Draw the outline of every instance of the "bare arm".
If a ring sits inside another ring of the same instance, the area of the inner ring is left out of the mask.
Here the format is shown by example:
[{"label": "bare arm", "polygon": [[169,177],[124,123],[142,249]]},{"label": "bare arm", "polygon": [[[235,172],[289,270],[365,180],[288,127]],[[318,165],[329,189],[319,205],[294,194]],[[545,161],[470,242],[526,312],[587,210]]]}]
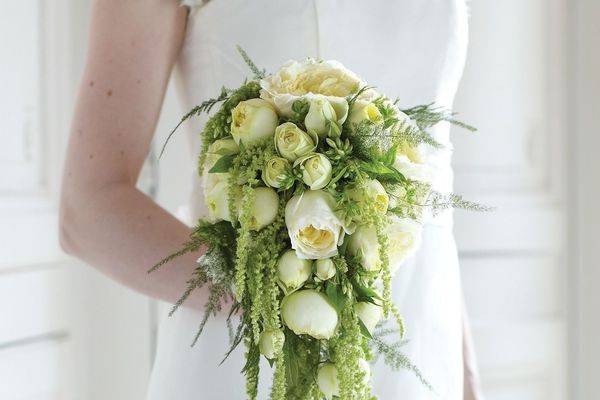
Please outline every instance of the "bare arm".
[{"label": "bare arm", "polygon": [[464,400],[483,400],[483,396],[481,392],[477,364],[476,359],[467,312],[463,300],[463,349],[464,371]]},{"label": "bare arm", "polygon": [[[60,227],[61,244],[67,252],[80,258],[116,280],[142,293],[172,302],[182,293],[194,267],[198,254],[190,254],[176,260],[169,267],[150,275],[146,273],[149,267],[185,242],[191,230],[135,188],[140,169],[148,152],[171,71],[184,36],[187,11],[174,0],[96,0],[93,5],[87,62],[80,88],[70,136],[63,179]],[[207,294],[200,291],[189,301],[195,306],[203,304]]]}]

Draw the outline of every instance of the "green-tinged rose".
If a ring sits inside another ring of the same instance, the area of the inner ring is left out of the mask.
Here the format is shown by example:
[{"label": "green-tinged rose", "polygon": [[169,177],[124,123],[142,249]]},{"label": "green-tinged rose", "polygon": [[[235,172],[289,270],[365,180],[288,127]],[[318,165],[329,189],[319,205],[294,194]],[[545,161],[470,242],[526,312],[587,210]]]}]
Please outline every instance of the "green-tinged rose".
[{"label": "green-tinged rose", "polygon": [[315,132],[320,137],[326,137],[329,131],[329,128],[331,121],[340,125],[346,120],[348,113],[348,103],[344,100],[341,99],[333,103],[323,98],[317,97],[310,100],[310,106],[304,122],[306,127],[309,132]]},{"label": "green-tinged rose", "polygon": [[329,279],[336,275],[336,268],[333,262],[330,258],[322,259],[316,260],[316,275],[320,280],[324,281]]},{"label": "green-tinged rose", "polygon": [[239,147],[235,141],[231,138],[226,138],[222,139],[219,139],[213,142],[208,148],[207,153],[221,156],[226,155],[231,155],[239,153]]},{"label": "green-tinged rose", "polygon": [[409,156],[402,154],[398,154],[392,166],[398,171],[405,177],[413,181],[417,181],[426,183],[431,181],[431,170],[427,164],[416,163],[410,160]]},{"label": "green-tinged rose", "polygon": [[[208,212],[209,219],[214,222],[217,222],[223,220],[231,222],[231,219],[229,209],[229,186],[227,181],[222,180],[217,182],[211,187],[205,187],[205,202]],[[236,190],[238,197],[237,201],[238,201],[242,191]]]},{"label": "green-tinged rose", "polygon": [[[339,397],[340,395],[339,381],[337,375],[337,369],[334,364],[329,362],[323,364],[319,369],[317,375],[317,385],[322,394],[324,395],[327,400],[332,400],[334,396]],[[367,385],[370,379],[371,374],[370,367],[367,361],[361,358],[360,357],[358,367],[363,374],[363,385]]]},{"label": "green-tinged rose", "polygon": [[283,157],[292,162],[298,158],[312,152],[316,149],[318,137],[310,135],[299,128],[293,122],[287,122],[278,126],[275,131],[275,143],[278,153]]},{"label": "green-tinged rose", "polygon": [[359,185],[357,184],[349,185],[346,190],[350,199],[362,206],[366,205],[367,203],[371,203],[375,206],[376,210],[383,214],[387,213],[389,202],[389,197],[383,185],[377,179],[370,179]]},{"label": "green-tinged rose", "polygon": [[256,98],[240,102],[232,111],[231,133],[236,143],[252,144],[272,136],[278,123],[278,117],[272,105],[268,101]]},{"label": "green-tinged rose", "polygon": [[395,273],[403,261],[407,258],[411,256],[417,251],[421,244],[422,236],[422,226],[419,222],[409,218],[402,218],[395,216],[390,216],[390,222],[386,230],[388,237],[388,242],[390,266],[391,272]]},{"label": "green-tinged rose", "polygon": [[383,121],[382,115],[378,108],[374,103],[365,101],[357,100],[352,106],[350,110],[349,119],[351,125],[357,125],[365,121],[372,123],[379,123]]},{"label": "green-tinged rose", "polygon": [[332,257],[338,253],[338,245],[343,239],[346,227],[334,211],[336,204],[332,195],[321,190],[311,190],[295,196],[287,202],[285,210],[285,220],[292,247],[296,251],[298,258],[309,259],[319,259]]},{"label": "green-tinged rose", "polygon": [[339,381],[337,375],[337,369],[333,363],[325,363],[319,368],[317,376],[317,384],[321,392],[327,400],[332,400],[334,395],[335,396],[339,397]]},{"label": "green-tinged rose", "polygon": [[312,269],[312,261],[305,259],[299,259],[294,250],[287,250],[279,259],[277,265],[277,272],[279,281],[284,290],[284,292],[289,293],[300,288],[309,279]]},{"label": "green-tinged rose", "polygon": [[293,183],[289,175],[291,171],[291,165],[285,158],[279,157],[275,157],[267,161],[262,172],[262,179],[269,187],[287,189],[286,182]]},{"label": "green-tinged rose", "polygon": [[379,245],[375,228],[371,226],[361,225],[356,230],[348,239],[348,245],[347,249],[350,254],[359,257],[361,264],[365,270],[372,272],[380,271],[381,267],[381,264],[379,252]]},{"label": "green-tinged rose", "polygon": [[261,333],[259,341],[259,350],[262,355],[269,359],[273,359],[276,355],[283,347],[285,340],[284,334],[281,330],[277,329],[275,330],[266,330]]},{"label": "green-tinged rose", "polygon": [[338,315],[335,309],[329,302],[325,295],[312,289],[307,290],[300,290],[286,296],[283,300],[281,306],[281,314],[284,322],[296,335],[306,334],[316,339],[329,339],[334,335],[338,322]]},{"label": "green-tinged rose", "polygon": [[[420,245],[421,241],[422,226],[417,221],[407,218],[400,218],[395,216],[391,216],[386,227],[385,233],[388,240],[388,253],[390,269],[393,274],[405,259],[414,254]],[[361,225],[356,230],[348,239],[348,248],[349,253],[360,258],[362,266],[368,271],[379,271],[381,267],[381,262],[379,252],[379,243],[377,237],[375,228],[373,226]]]},{"label": "green-tinged rose", "polygon": [[272,188],[262,187],[254,188],[254,200],[250,220],[250,230],[259,230],[272,223],[275,219],[278,211],[279,203],[279,199],[277,193]]},{"label": "green-tinged rose", "polygon": [[356,304],[355,303],[354,308],[357,315],[369,332],[369,333],[373,334],[377,325],[382,317],[382,311],[381,307],[372,303],[368,302],[360,302]]},{"label": "green-tinged rose", "polygon": [[307,155],[296,160],[294,164],[294,168],[299,168],[302,174],[302,178],[304,183],[309,186],[311,190],[316,190],[324,188],[330,181],[332,177],[332,166],[330,161],[324,154],[317,153]]}]

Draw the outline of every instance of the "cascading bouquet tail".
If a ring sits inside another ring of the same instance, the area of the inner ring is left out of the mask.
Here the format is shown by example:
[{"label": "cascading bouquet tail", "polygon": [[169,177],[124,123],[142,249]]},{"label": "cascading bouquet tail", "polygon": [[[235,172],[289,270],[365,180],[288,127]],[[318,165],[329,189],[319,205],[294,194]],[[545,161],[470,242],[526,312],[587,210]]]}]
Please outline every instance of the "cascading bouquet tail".
[{"label": "cascading bouquet tail", "polygon": [[242,370],[246,377],[248,399],[257,398],[260,359],[263,355],[274,369],[270,399],[372,399],[369,362],[380,355],[391,368],[412,370],[425,386],[430,384],[401,351],[404,333],[403,319],[392,301],[391,280],[398,267],[419,248],[423,221],[428,215],[452,206],[483,211],[484,207],[464,200],[458,195],[434,192],[424,149],[442,148],[426,130],[444,120],[471,129],[454,119],[454,114],[430,104],[403,110],[338,62],[308,59],[302,62],[290,61],[272,76],[257,68],[243,50],[239,49],[255,76],[235,90],[223,89],[219,97],[204,102],[185,115],[181,122],[220,105],[205,125],[197,170],[203,179],[207,219],[201,219],[182,248],[153,267],[153,271],[182,254],[206,248],[174,312],[196,288],[206,286],[211,293],[194,344],[209,317],[229,307],[227,320],[232,350],[242,343],[246,346],[246,362]]}]

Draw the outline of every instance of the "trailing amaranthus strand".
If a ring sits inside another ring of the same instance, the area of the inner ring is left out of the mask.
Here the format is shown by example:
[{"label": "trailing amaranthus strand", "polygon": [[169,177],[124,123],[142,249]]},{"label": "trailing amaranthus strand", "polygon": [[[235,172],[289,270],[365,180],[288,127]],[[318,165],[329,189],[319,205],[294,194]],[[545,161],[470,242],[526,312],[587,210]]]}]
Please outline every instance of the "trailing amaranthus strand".
[{"label": "trailing amaranthus strand", "polygon": [[245,293],[246,287],[246,281],[247,267],[251,245],[251,237],[250,226],[252,209],[254,202],[254,193],[250,185],[246,185],[243,189],[241,209],[239,223],[237,245],[237,250],[235,266],[235,293],[238,300],[242,299]]}]

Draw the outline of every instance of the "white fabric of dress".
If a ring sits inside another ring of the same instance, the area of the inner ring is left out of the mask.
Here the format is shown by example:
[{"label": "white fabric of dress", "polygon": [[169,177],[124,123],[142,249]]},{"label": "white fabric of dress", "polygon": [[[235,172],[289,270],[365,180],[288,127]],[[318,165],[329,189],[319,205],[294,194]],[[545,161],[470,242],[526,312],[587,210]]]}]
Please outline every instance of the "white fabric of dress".
[{"label": "white fabric of dress", "polygon": [[[399,97],[401,106],[406,107],[435,101],[439,105],[451,107],[464,65],[467,43],[467,6],[463,0],[215,0],[209,1],[188,1],[190,9],[186,37],[175,76],[186,108],[191,108],[205,99],[216,96],[223,85],[230,88],[237,87],[250,73],[234,47],[240,44],[259,66],[275,72],[287,59],[303,59],[308,56],[337,60],[392,98]],[[425,388],[410,371],[391,371],[381,360],[372,366],[374,393],[382,400],[462,399],[463,370],[462,361],[462,303],[458,259],[452,231],[452,214],[448,212],[428,222],[424,229],[422,246],[415,256],[405,262],[393,280],[393,296],[405,319],[408,343],[403,349],[434,387],[434,393]],[[202,314],[182,307],[171,319],[165,316],[160,328],[155,362],[148,391],[148,400],[244,399],[245,387],[242,373],[244,350],[242,345],[223,365],[218,366],[229,344],[224,315],[211,320],[194,349],[189,346]],[[452,188],[451,149],[448,124],[439,124],[431,133],[445,148],[432,154],[427,161],[436,172],[435,187],[447,192]],[[194,219],[204,213],[200,182],[196,176],[191,187],[190,208]],[[198,152],[203,118],[190,124],[190,151]],[[264,364],[260,398],[267,398],[270,381],[269,366]]]}]

